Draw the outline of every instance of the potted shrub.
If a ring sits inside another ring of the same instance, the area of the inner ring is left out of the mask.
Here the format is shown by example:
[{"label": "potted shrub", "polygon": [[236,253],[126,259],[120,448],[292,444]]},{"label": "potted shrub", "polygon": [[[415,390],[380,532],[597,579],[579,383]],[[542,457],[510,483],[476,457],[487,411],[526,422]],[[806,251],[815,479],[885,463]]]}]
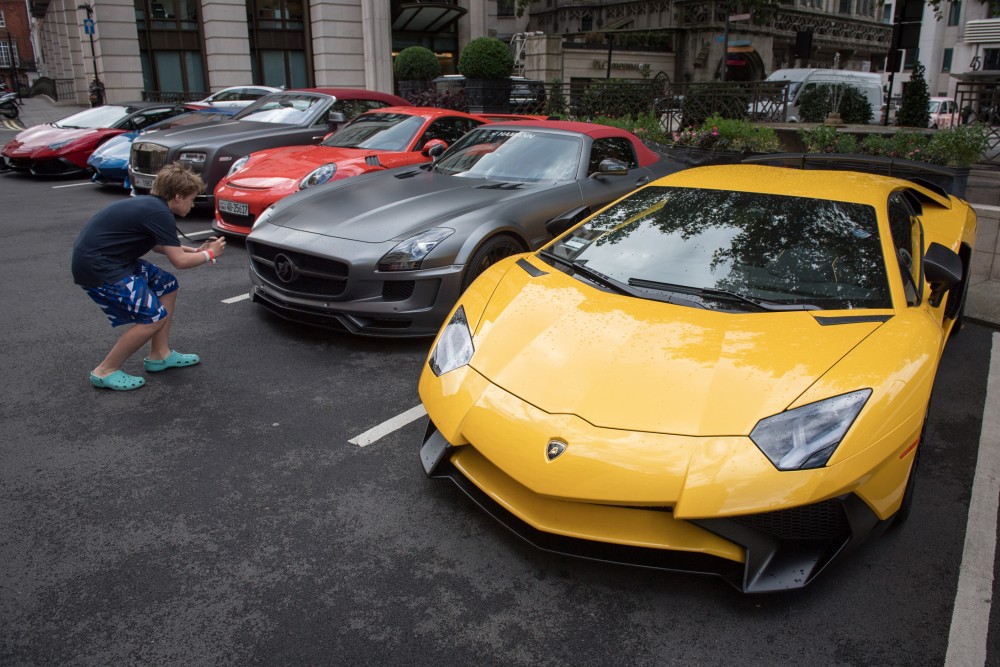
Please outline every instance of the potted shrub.
[{"label": "potted shrub", "polygon": [[405,48],[396,56],[393,65],[395,79],[401,96],[409,99],[414,95],[429,90],[433,88],[433,79],[441,75],[441,66],[434,52],[424,47],[415,45]]},{"label": "potted shrub", "polygon": [[498,39],[490,37],[482,37],[470,41],[461,52],[458,63],[458,70],[465,78],[465,89],[470,112],[475,113],[508,113],[511,85],[510,76],[513,70],[514,61],[513,54],[507,44]]}]

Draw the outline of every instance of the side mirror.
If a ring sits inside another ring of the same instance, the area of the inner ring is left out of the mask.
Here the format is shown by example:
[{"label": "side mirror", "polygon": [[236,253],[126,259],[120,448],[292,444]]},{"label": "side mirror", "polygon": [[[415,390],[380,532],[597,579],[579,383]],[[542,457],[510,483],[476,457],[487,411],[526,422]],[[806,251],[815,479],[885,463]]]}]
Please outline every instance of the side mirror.
[{"label": "side mirror", "polygon": [[608,175],[617,176],[627,175],[629,170],[627,165],[623,161],[612,158],[606,158],[601,161],[597,172],[591,174],[591,178]]},{"label": "side mirror", "polygon": [[332,127],[337,126],[346,122],[346,117],[342,112],[334,111],[330,111],[328,115],[327,120],[328,124]]},{"label": "side mirror", "polygon": [[569,210],[551,219],[545,223],[545,227],[548,233],[553,237],[559,236],[577,224],[585,218],[591,213],[590,208],[586,206],[581,206]]},{"label": "side mirror", "polygon": [[440,139],[430,139],[424,146],[421,151],[421,154],[436,160],[447,148],[447,143]]},{"label": "side mirror", "polygon": [[927,281],[931,287],[931,291],[928,301],[932,307],[938,307],[944,294],[953,287],[961,282],[963,275],[962,261],[959,255],[947,247],[935,242],[931,243],[924,257],[924,273]]}]

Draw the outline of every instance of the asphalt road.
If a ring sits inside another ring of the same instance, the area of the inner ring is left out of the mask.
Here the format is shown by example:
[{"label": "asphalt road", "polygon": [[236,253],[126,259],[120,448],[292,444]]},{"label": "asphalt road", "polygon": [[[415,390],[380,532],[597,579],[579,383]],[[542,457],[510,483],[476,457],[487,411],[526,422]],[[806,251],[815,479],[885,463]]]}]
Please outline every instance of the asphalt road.
[{"label": "asphalt road", "polygon": [[[417,419],[362,448],[349,440],[419,404],[416,383],[430,341],[367,340],[288,324],[246,300],[229,301],[248,292],[247,258],[242,243],[232,243],[219,264],[183,271],[172,340],[176,350],[201,354],[201,365],[151,375],[144,389],[123,393],[95,390],[86,377],[116,338],[103,316],[70,278],[70,247],[81,225],[99,208],[124,196],[77,181],[48,181],[0,173],[0,365],[0,664],[5,665],[908,665],[944,665],[956,596],[994,332],[971,324],[950,343],[938,378],[913,517],[834,565],[807,589],[779,595],[743,596],[718,579],[615,567],[538,552],[506,532],[448,484],[425,479],[417,455],[426,418]],[[1000,665],[1000,605],[992,606],[986,664]],[[208,229],[207,216],[196,213],[179,225],[187,234]],[[125,370],[142,373],[139,354]]]}]

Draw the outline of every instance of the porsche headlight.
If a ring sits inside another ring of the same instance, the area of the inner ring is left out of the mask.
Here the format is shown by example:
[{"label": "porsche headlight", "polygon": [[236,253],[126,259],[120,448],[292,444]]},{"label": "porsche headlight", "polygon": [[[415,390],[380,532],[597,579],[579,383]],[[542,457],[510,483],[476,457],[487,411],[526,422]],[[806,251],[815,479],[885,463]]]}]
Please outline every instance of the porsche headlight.
[{"label": "porsche headlight", "polygon": [[872,393],[872,389],[864,389],[831,398],[787,411],[761,420],[750,433],[750,437],[758,447],[779,470],[797,470],[823,467],[836,449]]},{"label": "porsche headlight", "polygon": [[460,306],[442,331],[438,341],[430,356],[429,364],[435,375],[439,376],[468,364],[474,352],[474,347],[465,312],[464,306]]},{"label": "porsche headlight", "polygon": [[260,225],[266,222],[273,216],[274,210],[274,205],[271,205],[260,214],[254,221],[252,225],[251,230],[256,229]]},{"label": "porsche headlight", "polygon": [[234,162],[230,168],[227,174],[226,178],[228,178],[234,174],[242,168],[246,164],[249,159],[249,156],[243,156]]},{"label": "porsche headlight", "polygon": [[379,260],[378,271],[395,271],[412,270],[420,268],[421,262],[439,243],[454,233],[454,230],[447,228],[432,228],[409,238],[399,243]]},{"label": "porsche headlight", "polygon": [[329,163],[321,166],[309,173],[299,184],[299,189],[304,189],[325,183],[331,179],[335,174],[338,166],[334,163]]}]

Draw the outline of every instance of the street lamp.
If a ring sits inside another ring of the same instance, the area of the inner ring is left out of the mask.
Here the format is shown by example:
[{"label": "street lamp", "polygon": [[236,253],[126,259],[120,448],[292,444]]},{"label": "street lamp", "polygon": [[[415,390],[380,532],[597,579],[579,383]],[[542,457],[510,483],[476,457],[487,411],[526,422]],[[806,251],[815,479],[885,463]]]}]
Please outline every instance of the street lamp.
[{"label": "street lamp", "polygon": [[89,35],[91,53],[94,71],[94,79],[92,83],[89,87],[91,103],[92,106],[101,106],[104,102],[104,89],[99,77],[97,67],[96,54],[94,42],[93,15],[93,8],[91,4],[87,3],[82,3],[76,8],[86,11],[89,27],[85,26]]}]

